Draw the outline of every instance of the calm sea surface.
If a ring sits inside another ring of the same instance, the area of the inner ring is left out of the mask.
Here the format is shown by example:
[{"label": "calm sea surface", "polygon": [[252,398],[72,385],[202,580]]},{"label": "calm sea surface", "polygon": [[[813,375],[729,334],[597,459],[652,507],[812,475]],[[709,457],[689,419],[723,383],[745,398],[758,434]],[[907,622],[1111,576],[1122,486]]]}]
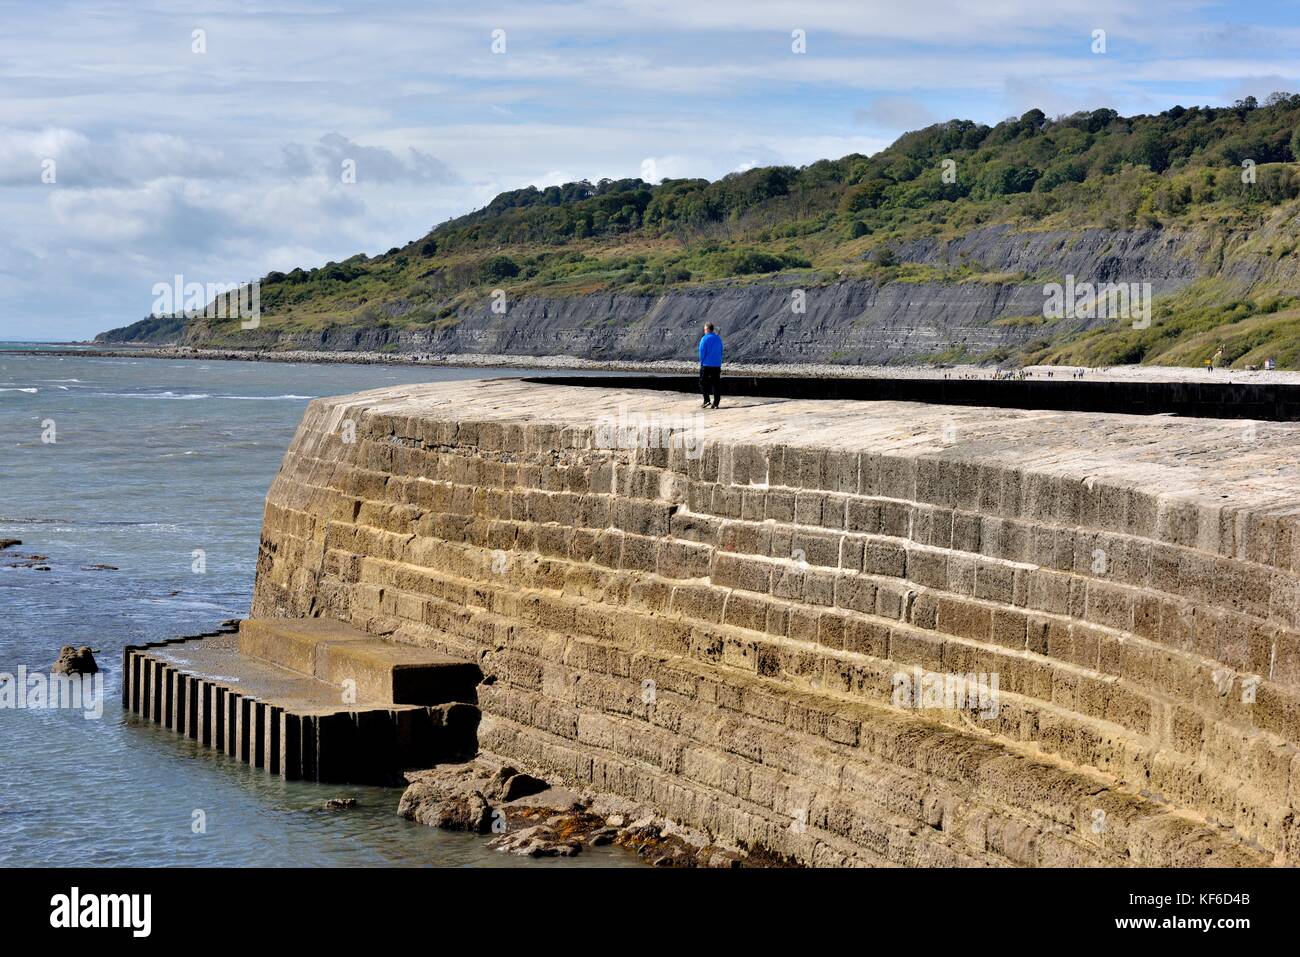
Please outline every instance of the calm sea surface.
[{"label": "calm sea surface", "polygon": [[[121,712],[120,658],[123,645],[197,632],[248,613],[264,497],[309,398],[404,383],[529,374],[524,370],[491,370],[17,355],[0,343],[0,538],[21,538],[23,545],[0,552],[0,674],[48,669],[63,645],[90,645],[106,674],[104,715],[88,721],[80,711],[0,709],[0,865],[354,865],[547,866],[631,865],[632,856],[605,847],[565,861],[528,862],[484,848],[484,838],[442,832],[395,817],[400,790],[284,782]],[[318,809],[326,798],[356,796],[359,809],[333,813]],[[44,555],[49,571],[7,566],[30,554]],[[206,574],[191,571],[196,548],[206,552]],[[195,810],[206,816],[206,833],[193,833]],[[56,442],[41,441],[52,422]]]}]

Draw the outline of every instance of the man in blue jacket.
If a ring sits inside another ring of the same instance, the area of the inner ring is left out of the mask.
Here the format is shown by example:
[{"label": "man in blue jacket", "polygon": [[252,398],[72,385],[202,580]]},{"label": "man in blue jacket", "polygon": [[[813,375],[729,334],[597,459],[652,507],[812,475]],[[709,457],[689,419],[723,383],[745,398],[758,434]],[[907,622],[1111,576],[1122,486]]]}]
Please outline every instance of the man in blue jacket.
[{"label": "man in blue jacket", "polygon": [[705,323],[704,334],[699,342],[700,384],[703,397],[703,408],[710,408],[710,396],[712,396],[712,408],[718,409],[720,401],[720,379],[723,354],[723,343],[721,337],[715,332],[713,323]]}]

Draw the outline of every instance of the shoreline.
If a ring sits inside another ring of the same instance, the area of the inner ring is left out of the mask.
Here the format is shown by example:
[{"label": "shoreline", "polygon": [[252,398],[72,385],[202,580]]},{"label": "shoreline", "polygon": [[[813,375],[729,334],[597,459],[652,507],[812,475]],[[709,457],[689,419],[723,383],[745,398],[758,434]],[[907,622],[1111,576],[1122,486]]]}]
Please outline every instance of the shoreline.
[{"label": "shoreline", "polygon": [[[165,346],[135,346],[106,348],[76,343],[52,343],[46,348],[0,349],[0,355],[178,360],[412,366],[482,369],[503,368],[561,372],[570,371],[693,374],[699,369],[695,362],[682,360],[595,360],[563,355],[532,356],[492,354],[385,353],[369,351],[344,352],[320,350],[247,350]],[[1092,381],[1217,382],[1300,384],[1300,371],[1220,369],[1134,365],[1113,367],[1033,366],[1004,371],[994,366],[962,365],[878,365],[807,363],[725,363],[725,373],[734,376],[788,376],[834,378],[1014,378],[1021,374],[1036,378],[1067,378],[1075,374]]]}]

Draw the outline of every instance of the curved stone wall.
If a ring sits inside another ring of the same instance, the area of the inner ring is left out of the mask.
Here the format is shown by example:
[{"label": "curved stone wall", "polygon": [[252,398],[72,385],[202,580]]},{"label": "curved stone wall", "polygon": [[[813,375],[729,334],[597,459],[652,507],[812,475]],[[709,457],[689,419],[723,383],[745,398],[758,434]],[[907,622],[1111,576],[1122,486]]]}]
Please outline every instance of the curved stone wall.
[{"label": "curved stone wall", "polygon": [[1300,426],[878,403],[753,399],[700,416],[691,397],[495,380],[409,387],[312,402],[268,496],[253,616],[331,616],[366,630],[480,662],[481,747],[575,786],[630,796],[718,837],[821,865],[1250,865],[1299,862],[1300,641],[1296,571],[1300,566]]}]

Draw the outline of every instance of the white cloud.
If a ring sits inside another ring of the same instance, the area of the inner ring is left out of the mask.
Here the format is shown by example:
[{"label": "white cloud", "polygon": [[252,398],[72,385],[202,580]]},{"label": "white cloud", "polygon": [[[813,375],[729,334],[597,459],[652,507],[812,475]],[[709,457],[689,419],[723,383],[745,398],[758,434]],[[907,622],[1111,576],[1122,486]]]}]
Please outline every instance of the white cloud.
[{"label": "white cloud", "polygon": [[452,183],[458,178],[447,165],[432,155],[409,146],[401,155],[382,147],[361,145],[338,133],[328,133],[310,148],[293,143],[285,147],[286,167],[293,176],[314,173],[342,179],[345,167],[349,170],[355,182],[367,181],[377,183],[412,182]]},{"label": "white cloud", "polygon": [[[471,5],[390,0],[359,6],[287,0],[259,7],[235,0],[48,1],[7,18],[0,39],[0,197],[7,227],[0,236],[0,336],[21,335],[33,325],[81,336],[143,316],[149,285],[178,271],[220,281],[385,250],[418,237],[439,221],[482,205],[500,190],[606,177],[717,177],[738,169],[877,151],[903,130],[957,115],[989,123],[1036,105],[1050,113],[1107,105],[1130,113],[1300,88],[1291,54],[1300,35],[1296,12],[1266,7],[1226,9],[1202,0],[1140,5],[1127,0],[933,0],[922,9],[888,0],[710,0],[503,0]],[[1108,30],[1108,54],[1090,56],[1087,41],[1097,26]],[[790,30],[807,30],[808,53],[791,53]],[[508,53],[491,54],[491,30],[507,31]],[[190,32],[207,30],[208,53],[191,53]],[[340,182],[340,163],[356,160],[357,183]],[[56,160],[57,183],[39,181],[45,159]]]},{"label": "white cloud", "polygon": [[913,130],[933,124],[940,119],[915,97],[894,95],[877,97],[866,107],[854,111],[854,121],[874,128],[894,131],[902,131]]}]

